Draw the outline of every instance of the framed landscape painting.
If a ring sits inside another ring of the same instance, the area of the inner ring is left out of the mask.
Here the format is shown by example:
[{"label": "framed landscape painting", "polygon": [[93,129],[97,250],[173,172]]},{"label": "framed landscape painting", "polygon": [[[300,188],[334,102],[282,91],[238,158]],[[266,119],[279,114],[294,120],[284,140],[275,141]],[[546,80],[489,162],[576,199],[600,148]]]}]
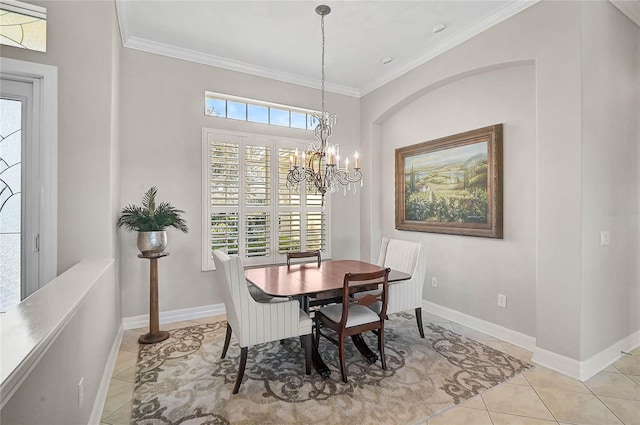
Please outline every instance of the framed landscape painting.
[{"label": "framed landscape painting", "polygon": [[396,229],[493,238],[502,238],[503,217],[502,200],[502,123],[414,145],[396,149],[395,157],[396,209]]}]

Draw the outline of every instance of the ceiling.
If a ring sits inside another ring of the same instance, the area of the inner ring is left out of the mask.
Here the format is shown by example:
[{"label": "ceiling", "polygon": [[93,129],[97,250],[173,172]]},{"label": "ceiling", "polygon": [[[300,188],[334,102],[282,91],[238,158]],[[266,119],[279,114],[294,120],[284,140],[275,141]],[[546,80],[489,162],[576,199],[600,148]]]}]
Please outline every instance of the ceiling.
[{"label": "ceiling", "polygon": [[[532,5],[539,0],[465,1],[306,1],[256,1],[116,0],[119,23],[124,46],[145,51],[312,87],[320,87],[321,73],[321,39],[320,16],[315,13],[315,6],[326,3],[333,10],[325,18],[326,51],[325,56],[326,90],[356,97],[364,95],[434,57]],[[441,24],[446,25],[446,29],[434,34],[433,27]],[[383,58],[392,58],[391,62],[384,64]]]}]

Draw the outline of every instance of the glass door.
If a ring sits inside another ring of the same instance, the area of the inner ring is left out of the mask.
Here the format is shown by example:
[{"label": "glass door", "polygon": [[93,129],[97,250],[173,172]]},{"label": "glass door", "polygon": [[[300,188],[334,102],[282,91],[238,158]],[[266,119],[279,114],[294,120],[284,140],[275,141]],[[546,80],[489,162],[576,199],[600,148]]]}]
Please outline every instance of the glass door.
[{"label": "glass door", "polygon": [[3,78],[1,82],[0,111],[0,311],[5,311],[25,298],[38,288],[38,261],[39,239],[37,219],[38,213],[38,195],[31,188],[37,181],[37,162],[33,162],[34,156],[30,138],[30,130],[33,119],[33,84],[29,82],[9,80]]}]

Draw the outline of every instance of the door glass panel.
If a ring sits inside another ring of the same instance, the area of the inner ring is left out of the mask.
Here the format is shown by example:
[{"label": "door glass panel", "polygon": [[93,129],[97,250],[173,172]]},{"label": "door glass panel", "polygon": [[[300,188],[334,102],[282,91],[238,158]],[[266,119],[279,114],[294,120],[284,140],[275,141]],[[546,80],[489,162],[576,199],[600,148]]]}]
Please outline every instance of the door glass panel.
[{"label": "door glass panel", "polygon": [[7,308],[16,304],[21,300],[21,176],[22,101],[6,99],[0,99],[0,260],[0,311],[6,311]]}]

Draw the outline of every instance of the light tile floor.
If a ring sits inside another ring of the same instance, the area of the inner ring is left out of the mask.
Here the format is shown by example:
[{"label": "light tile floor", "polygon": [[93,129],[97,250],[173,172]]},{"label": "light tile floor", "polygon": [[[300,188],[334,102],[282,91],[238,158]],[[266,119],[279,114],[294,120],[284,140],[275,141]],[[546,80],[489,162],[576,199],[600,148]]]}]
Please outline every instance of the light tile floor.
[{"label": "light tile floor", "polygon": [[[626,355],[587,381],[582,382],[540,366],[452,408],[427,421],[424,425],[571,425],[640,425],[640,348],[636,348],[630,355]],[[101,421],[101,425],[130,425],[132,401],[139,336],[147,332],[147,328],[125,331],[113,373]],[[423,319],[447,328],[525,361],[531,361],[531,352],[446,319],[423,312]],[[164,331],[198,324],[212,322],[212,317],[160,326]]]}]

